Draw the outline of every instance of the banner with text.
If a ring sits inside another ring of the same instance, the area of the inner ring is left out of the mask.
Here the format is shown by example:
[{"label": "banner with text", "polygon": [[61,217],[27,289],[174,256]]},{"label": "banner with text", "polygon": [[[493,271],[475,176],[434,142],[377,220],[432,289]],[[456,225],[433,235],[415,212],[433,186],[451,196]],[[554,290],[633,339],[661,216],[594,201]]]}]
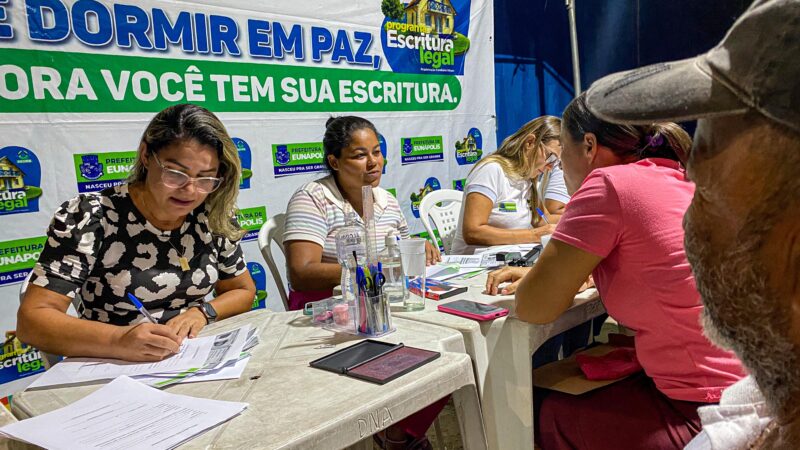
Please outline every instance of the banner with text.
[{"label": "banner with text", "polygon": [[[243,0],[195,1],[0,0],[0,294],[0,330],[14,330],[20,284],[28,275],[45,244],[48,226],[57,207],[76,195],[88,195],[124,183],[135,161],[144,129],[155,113],[177,103],[196,103],[220,115],[242,159],[237,219],[247,233],[241,244],[259,289],[253,306],[282,310],[283,304],[257,244],[258,231],[273,216],[285,212],[289,199],[299,187],[328,173],[323,142],[326,120],[333,115],[360,115],[375,123],[385,164],[380,185],[397,197],[413,234],[425,230],[417,217],[420,199],[433,190],[458,187],[476,161],[495,150],[492,0],[328,0],[251,2]],[[103,264],[102,255],[95,255],[94,264]],[[282,266],[283,254],[274,257]]]}]

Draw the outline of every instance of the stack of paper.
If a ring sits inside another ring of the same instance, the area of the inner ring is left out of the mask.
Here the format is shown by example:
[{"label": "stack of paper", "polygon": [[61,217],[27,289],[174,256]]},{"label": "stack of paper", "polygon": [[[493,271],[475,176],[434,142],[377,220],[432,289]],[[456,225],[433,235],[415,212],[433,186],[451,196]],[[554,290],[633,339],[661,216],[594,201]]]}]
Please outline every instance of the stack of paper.
[{"label": "stack of paper", "polygon": [[[471,278],[485,271],[486,269],[469,265],[464,266],[459,263],[447,263],[443,262],[436,265],[426,267],[426,275],[427,279],[443,281],[450,280]],[[442,258],[475,258],[471,256],[447,256],[447,255]]]},{"label": "stack of paper", "polygon": [[241,413],[248,405],[243,403],[204,399],[166,393],[146,386],[126,376],[121,376],[88,396],[60,409],[33,418],[10,424],[0,428],[0,436],[19,440],[50,449],[171,449]]},{"label": "stack of paper", "polygon": [[68,358],[55,365],[28,387],[31,389],[112,379],[124,375],[138,379],[146,384],[157,387],[163,387],[180,382],[238,378],[246,365],[249,354],[247,350],[259,343],[254,329],[249,325],[213,336],[185,339],[179,353],[159,362],[151,363],[136,363],[110,359],[84,358]]}]

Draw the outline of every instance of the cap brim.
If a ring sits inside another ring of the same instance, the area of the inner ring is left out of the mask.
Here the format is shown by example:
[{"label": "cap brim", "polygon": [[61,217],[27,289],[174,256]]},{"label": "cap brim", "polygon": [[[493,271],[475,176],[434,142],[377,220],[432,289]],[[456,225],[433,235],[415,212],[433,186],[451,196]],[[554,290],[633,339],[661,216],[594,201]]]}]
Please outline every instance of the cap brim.
[{"label": "cap brim", "polygon": [[733,114],[746,111],[748,107],[720,80],[715,78],[705,61],[705,54],[694,58],[666,63],[661,63],[607,76],[593,83],[586,95],[587,106],[596,115],[606,121],[619,123],[646,124],[662,121],[671,121],[678,122],[713,116]]}]

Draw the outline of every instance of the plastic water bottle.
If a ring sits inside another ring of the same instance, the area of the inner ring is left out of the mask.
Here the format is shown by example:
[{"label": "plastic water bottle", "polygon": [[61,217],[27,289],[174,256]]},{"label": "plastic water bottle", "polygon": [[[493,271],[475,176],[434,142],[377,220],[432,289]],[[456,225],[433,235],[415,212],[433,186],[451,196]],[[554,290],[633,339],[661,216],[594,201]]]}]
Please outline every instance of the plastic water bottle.
[{"label": "plastic water bottle", "polygon": [[400,253],[395,235],[386,235],[385,242],[385,249],[378,254],[382,267],[383,273],[385,277],[384,292],[386,293],[390,303],[403,303],[407,294],[404,278]]},{"label": "plastic water bottle", "polygon": [[356,299],[357,289],[355,281],[356,266],[363,265],[366,261],[366,238],[364,228],[357,223],[357,214],[348,208],[350,204],[346,204],[345,212],[346,216],[345,226],[340,228],[337,232],[335,239],[336,243],[338,262],[342,265],[341,280],[342,293],[345,301],[352,301]]}]

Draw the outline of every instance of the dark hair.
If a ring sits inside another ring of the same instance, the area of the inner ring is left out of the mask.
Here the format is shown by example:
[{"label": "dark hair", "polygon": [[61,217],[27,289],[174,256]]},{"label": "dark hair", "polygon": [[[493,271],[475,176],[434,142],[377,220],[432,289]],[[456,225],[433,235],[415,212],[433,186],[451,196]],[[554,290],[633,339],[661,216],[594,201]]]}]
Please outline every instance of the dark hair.
[{"label": "dark hair", "polygon": [[142,140],[147,146],[149,152],[156,153],[163,148],[180,141],[195,140],[201,144],[214,148],[221,157],[224,145],[222,139],[228,138],[223,126],[217,117],[207,109],[194,104],[178,104],[167,108],[158,113],[152,120],[142,136]]},{"label": "dark hair", "polygon": [[562,127],[570,136],[573,140],[582,141],[586,133],[592,133],[597,137],[597,142],[611,149],[614,154],[624,160],[633,157],[637,160],[648,158],[664,158],[681,162],[685,164],[691,145],[691,139],[687,132],[676,123],[669,122],[655,123],[648,125],[619,125],[603,121],[592,113],[587,106],[584,92],[569,104],[563,114]]},{"label": "dark hair", "polygon": [[356,116],[341,116],[337,117],[330,117],[326,123],[326,129],[323,140],[324,154],[324,163],[328,170],[333,171],[328,161],[328,156],[333,155],[336,159],[340,158],[342,149],[350,144],[354,132],[363,129],[368,129],[374,132],[377,139],[378,133],[374,125],[369,120]]}]

